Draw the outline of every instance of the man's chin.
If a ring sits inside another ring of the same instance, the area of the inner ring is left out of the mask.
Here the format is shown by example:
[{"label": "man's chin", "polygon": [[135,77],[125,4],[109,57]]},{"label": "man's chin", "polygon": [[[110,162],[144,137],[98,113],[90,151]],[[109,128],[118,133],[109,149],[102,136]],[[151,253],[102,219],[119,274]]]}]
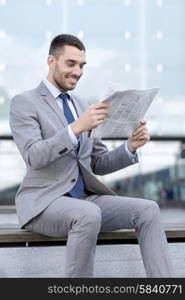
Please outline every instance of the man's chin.
[{"label": "man's chin", "polygon": [[74,89],[76,86],[77,85],[69,85],[65,86],[60,86],[60,90],[64,92],[70,91]]},{"label": "man's chin", "polygon": [[72,84],[68,85],[68,90],[73,90],[76,86],[77,83],[70,83]]}]

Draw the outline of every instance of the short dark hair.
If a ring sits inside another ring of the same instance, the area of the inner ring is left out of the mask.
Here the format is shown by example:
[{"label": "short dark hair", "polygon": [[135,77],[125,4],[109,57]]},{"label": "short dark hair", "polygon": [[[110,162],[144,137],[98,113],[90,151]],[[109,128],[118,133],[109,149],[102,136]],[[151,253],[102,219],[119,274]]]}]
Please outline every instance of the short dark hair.
[{"label": "short dark hair", "polygon": [[73,46],[79,49],[80,50],[85,51],[85,47],[81,41],[76,37],[72,35],[66,34],[60,34],[53,38],[53,40],[51,42],[49,50],[49,55],[57,56],[58,49],[59,50],[60,50],[66,45]]}]

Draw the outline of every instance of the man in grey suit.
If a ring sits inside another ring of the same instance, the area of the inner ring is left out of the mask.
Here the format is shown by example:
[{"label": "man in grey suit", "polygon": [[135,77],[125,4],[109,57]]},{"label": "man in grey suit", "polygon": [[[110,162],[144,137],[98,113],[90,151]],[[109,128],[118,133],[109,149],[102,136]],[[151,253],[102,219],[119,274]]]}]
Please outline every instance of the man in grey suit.
[{"label": "man in grey suit", "polygon": [[79,39],[70,35],[64,34],[55,37],[51,42],[48,59],[49,72],[47,78],[43,80],[37,88],[16,96],[12,99],[10,111],[10,124],[15,142],[25,162],[27,169],[26,174],[16,196],[16,208],[21,227],[26,228],[31,231],[50,236],[68,236],[66,250],[66,277],[93,277],[94,258],[98,233],[126,228],[134,228],[136,231],[147,276],[152,277],[172,277],[172,270],[166,237],[161,223],[158,205],[154,201],[117,196],[114,192],[98,180],[95,175],[104,175],[121,169],[138,162],[136,150],[149,140],[149,134],[146,127],[146,122],[142,121],[125,143],[112,151],[108,151],[107,147],[102,143],[101,139],[92,139],[88,137],[88,132],[103,122],[106,117],[108,106],[106,101],[89,106],[69,92],[75,87],[83,73],[83,69],[86,62],[85,53],[85,47]]}]

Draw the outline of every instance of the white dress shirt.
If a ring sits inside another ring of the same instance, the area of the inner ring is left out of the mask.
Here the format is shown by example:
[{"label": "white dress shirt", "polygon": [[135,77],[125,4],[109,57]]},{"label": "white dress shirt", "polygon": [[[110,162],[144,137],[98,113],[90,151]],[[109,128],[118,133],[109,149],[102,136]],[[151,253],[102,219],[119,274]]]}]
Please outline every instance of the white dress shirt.
[{"label": "white dress shirt", "polygon": [[[61,110],[63,111],[63,106],[61,100],[62,99],[58,96],[61,94],[61,91],[50,82],[49,81],[46,77],[43,81],[43,82],[46,86],[50,92],[56,100]],[[70,136],[72,143],[75,146],[73,147],[78,147],[78,139],[74,133],[72,129],[70,123],[68,126],[69,137]],[[124,144],[125,150],[132,162],[136,162],[135,161],[137,157],[137,152],[133,153],[128,150],[127,140]],[[70,99],[68,103],[75,120],[77,119],[77,116],[76,111],[72,102]],[[70,92],[67,93],[70,95]]]}]

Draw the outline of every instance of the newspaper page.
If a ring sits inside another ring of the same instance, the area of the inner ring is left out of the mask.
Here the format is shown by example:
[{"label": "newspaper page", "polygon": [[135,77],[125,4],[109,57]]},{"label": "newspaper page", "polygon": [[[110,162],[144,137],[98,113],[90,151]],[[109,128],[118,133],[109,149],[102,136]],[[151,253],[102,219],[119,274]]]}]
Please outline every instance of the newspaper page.
[{"label": "newspaper page", "polygon": [[108,113],[107,117],[103,123],[96,128],[91,131],[90,138],[106,138],[110,137],[127,138],[132,132],[139,124],[140,120],[142,120],[147,110],[152,102],[159,91],[158,87],[153,88],[142,90],[133,90],[117,91],[105,99],[105,100],[112,105],[108,109]]}]

